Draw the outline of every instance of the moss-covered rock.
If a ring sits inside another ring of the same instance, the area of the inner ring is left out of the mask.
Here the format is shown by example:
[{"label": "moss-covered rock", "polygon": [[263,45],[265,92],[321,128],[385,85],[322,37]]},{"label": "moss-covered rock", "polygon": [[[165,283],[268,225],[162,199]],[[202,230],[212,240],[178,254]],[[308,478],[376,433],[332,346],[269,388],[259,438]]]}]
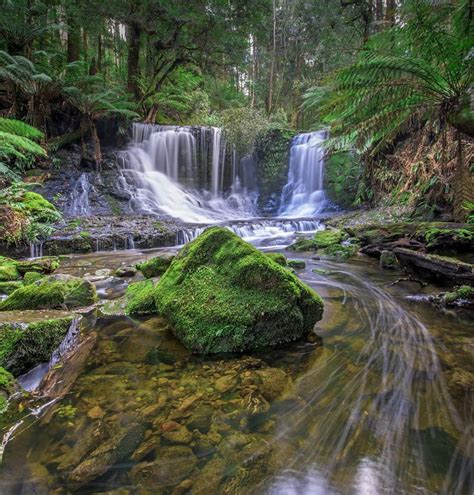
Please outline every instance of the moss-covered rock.
[{"label": "moss-covered rock", "polygon": [[318,248],[325,248],[332,245],[340,243],[343,239],[343,232],[338,229],[325,229],[327,230],[322,230],[315,233],[314,239]]},{"label": "moss-covered rock", "polygon": [[287,247],[288,250],[297,251],[315,251],[318,249],[318,245],[314,239],[307,239],[302,237],[298,237],[294,243]]},{"label": "moss-covered rock", "polygon": [[379,262],[381,267],[385,269],[394,269],[398,267],[399,266],[397,257],[396,256],[392,251],[386,250],[382,250]]},{"label": "moss-covered rock", "polygon": [[25,273],[23,277],[23,281],[25,285],[31,284],[43,278],[43,276],[41,273],[33,271],[29,271]]},{"label": "moss-covered rock", "polygon": [[18,270],[15,264],[11,262],[5,262],[0,265],[0,282],[5,282],[14,281],[20,279],[21,275]]},{"label": "moss-covered rock", "polygon": [[345,261],[349,259],[356,254],[357,250],[358,250],[358,246],[353,244],[333,244],[323,249],[323,255],[336,258],[336,259],[341,261]]},{"label": "moss-covered rock", "polygon": [[149,314],[156,313],[157,309],[154,297],[154,289],[155,283],[151,280],[144,281],[133,283],[128,286],[125,296],[126,301],[125,314],[131,315],[138,314]]},{"label": "moss-covered rock", "polygon": [[281,265],[282,266],[286,266],[290,263],[289,262],[285,256],[283,254],[279,253],[267,253],[267,256],[275,262]]},{"label": "moss-covered rock", "polygon": [[168,268],[173,260],[175,256],[170,254],[162,254],[164,255],[157,256],[149,260],[143,262],[136,265],[136,268],[147,278],[151,278],[161,276]]},{"label": "moss-covered rock", "polygon": [[443,294],[438,298],[443,304],[450,305],[464,305],[468,304],[470,305],[474,305],[474,287],[468,285],[464,285],[454,289],[453,291],[447,292]]},{"label": "moss-covered rock", "polygon": [[21,324],[5,324],[0,326],[0,366],[3,367],[15,376],[21,375],[40,363],[48,362],[52,353],[59,345],[68,331],[72,321],[72,317],[46,320],[31,323],[27,325]]},{"label": "moss-covered rock", "polygon": [[304,269],[306,266],[306,264],[304,260],[300,260],[293,259],[289,260],[288,261],[288,265],[290,268],[297,269]]},{"label": "moss-covered rock", "polygon": [[319,296],[288,270],[273,261],[267,256],[226,229],[214,227],[207,230],[192,242],[185,246],[155,287],[155,300],[158,312],[169,320],[176,335],[191,351],[198,353],[212,353],[242,351],[261,349],[296,340],[306,335],[322,317],[323,303]]},{"label": "moss-covered rock", "polygon": [[0,303],[0,311],[65,308],[70,309],[88,306],[98,301],[94,284],[80,278],[62,274],[47,276],[33,283],[20,288],[11,293],[7,299]]},{"label": "moss-covered rock", "polygon": [[13,388],[14,380],[13,376],[6,370],[2,367],[0,367],[0,416],[7,410],[8,402],[9,395],[11,394]]},{"label": "moss-covered rock", "polygon": [[17,289],[23,286],[23,282],[21,281],[12,281],[8,282],[0,282],[0,294],[4,295],[8,295],[10,294]]},{"label": "moss-covered rock", "polygon": [[33,260],[21,261],[14,262],[17,268],[21,275],[23,275],[29,272],[34,272],[42,274],[50,274],[54,272],[60,265],[59,258],[55,257],[44,257]]}]

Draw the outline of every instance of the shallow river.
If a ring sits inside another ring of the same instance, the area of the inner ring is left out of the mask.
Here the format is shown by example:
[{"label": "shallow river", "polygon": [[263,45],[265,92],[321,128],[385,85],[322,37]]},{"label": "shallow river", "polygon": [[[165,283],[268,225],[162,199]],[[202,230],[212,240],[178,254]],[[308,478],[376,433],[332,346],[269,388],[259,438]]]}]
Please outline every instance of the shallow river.
[{"label": "shallow river", "polygon": [[[410,296],[421,293],[417,283],[392,284],[401,275],[380,269],[375,261],[359,256],[347,264],[284,253],[288,256],[306,260],[307,267],[297,273],[325,299],[325,316],[316,328],[317,337],[313,342],[295,344],[289,348],[251,356],[207,359],[190,356],[173,337],[165,322],[157,316],[139,319],[91,314],[84,318],[83,353],[75,362],[55,372],[65,384],[65,395],[38,415],[28,414],[9,437],[0,474],[3,494],[56,493],[177,494],[265,493],[274,495],[313,494],[468,494],[473,492],[473,401],[464,382],[473,368],[472,314],[443,311]],[[66,272],[84,275],[102,268],[114,268],[151,255],[130,251],[72,256],[63,262]],[[124,291],[124,283],[103,282],[101,296],[110,300]],[[44,403],[40,398],[25,404],[25,412]],[[57,386],[52,378],[43,391]]]}]

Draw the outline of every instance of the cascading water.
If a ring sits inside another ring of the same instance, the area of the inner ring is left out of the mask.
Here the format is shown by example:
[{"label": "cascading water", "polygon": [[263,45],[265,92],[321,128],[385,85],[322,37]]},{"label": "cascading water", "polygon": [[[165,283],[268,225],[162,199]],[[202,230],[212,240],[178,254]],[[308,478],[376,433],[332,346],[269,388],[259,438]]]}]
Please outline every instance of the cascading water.
[{"label": "cascading water", "polygon": [[313,216],[322,210],[325,204],[325,197],[323,187],[324,150],[321,145],[326,137],[326,131],[319,131],[296,135],[291,145],[288,181],[282,192],[279,216],[296,218]]},{"label": "cascading water", "polygon": [[[256,196],[254,184],[245,182],[252,174],[241,176],[228,171],[228,164],[226,160],[225,146],[220,129],[161,126],[142,124],[134,124],[132,145],[121,155],[123,187],[129,191],[132,211],[148,214],[166,214],[186,222],[201,223],[214,223],[231,219],[248,218],[255,215],[255,205]],[[249,165],[234,166],[235,170],[246,170]],[[226,179],[229,174],[231,183],[226,184]],[[196,130],[200,135],[200,141],[196,139]]]},{"label": "cascading water", "polygon": [[82,173],[74,185],[70,195],[70,199],[68,204],[66,207],[66,214],[72,217],[87,216],[91,215],[91,210],[89,197],[92,190],[92,185],[89,179],[89,174],[85,173]]}]

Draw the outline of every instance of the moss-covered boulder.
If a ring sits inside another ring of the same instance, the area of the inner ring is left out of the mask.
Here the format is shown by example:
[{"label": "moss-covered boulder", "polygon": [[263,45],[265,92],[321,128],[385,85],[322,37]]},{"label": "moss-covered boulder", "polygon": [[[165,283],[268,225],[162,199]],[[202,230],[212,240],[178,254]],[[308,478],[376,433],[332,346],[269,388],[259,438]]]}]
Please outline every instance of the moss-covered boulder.
[{"label": "moss-covered boulder", "polygon": [[35,272],[41,274],[50,274],[54,272],[60,265],[59,258],[55,257],[44,257],[33,260],[19,261],[15,262],[18,271],[23,275],[29,272]]},{"label": "moss-covered boulder", "polygon": [[174,258],[174,255],[168,254],[162,254],[151,259],[140,263],[135,266],[147,278],[151,278],[160,276],[167,270]]},{"label": "moss-covered boulder", "polygon": [[0,282],[5,282],[14,281],[20,279],[21,275],[16,266],[13,260],[11,261],[4,261],[0,260]]},{"label": "moss-covered boulder", "polygon": [[86,280],[68,275],[61,274],[55,275],[47,276],[31,284],[21,287],[10,294],[7,299],[0,303],[0,311],[65,308],[70,309],[92,305],[97,301],[95,286]]},{"label": "moss-covered boulder", "polygon": [[43,274],[33,271],[29,271],[25,273],[23,277],[23,281],[25,285],[31,284],[43,278]]},{"label": "moss-covered boulder", "polygon": [[291,260],[289,261],[283,254],[279,253],[267,253],[267,256],[275,262],[281,265],[282,266],[287,266]]},{"label": "moss-covered boulder", "polygon": [[189,350],[198,353],[213,353],[255,350],[290,342],[304,337],[322,317],[323,303],[319,296],[292,273],[225,228],[214,227],[207,230],[183,249],[157,284],[155,288],[155,300],[158,312],[169,320],[176,335]]},{"label": "moss-covered boulder", "polygon": [[316,232],[314,236],[314,240],[318,248],[326,248],[331,245],[338,244],[343,240],[343,232],[338,229],[327,229]]},{"label": "moss-covered boulder", "polygon": [[125,310],[125,314],[131,315],[156,313],[157,310],[155,301],[154,290],[155,283],[151,280],[144,281],[133,283],[128,286],[125,296],[126,303]]},{"label": "moss-covered boulder", "polygon": [[54,319],[39,321],[27,324],[19,324],[13,323],[0,325],[0,366],[4,368],[15,376],[19,376],[41,363],[48,362],[53,352],[61,343],[69,329],[73,319],[72,317]]},{"label": "moss-covered boulder", "polygon": [[0,294],[3,295],[8,295],[12,293],[14,291],[23,286],[23,282],[20,280],[16,280],[18,281],[0,282]]},{"label": "moss-covered boulder", "polygon": [[313,238],[309,239],[302,237],[298,238],[293,244],[288,247],[289,250],[300,251],[316,251],[319,249],[323,249],[333,245],[338,244],[344,239],[344,233],[342,230],[330,228],[331,229],[322,230],[315,233]]},{"label": "moss-covered boulder", "polygon": [[297,270],[303,269],[306,267],[306,263],[304,260],[290,259],[292,260],[288,260],[288,265],[289,267]]}]

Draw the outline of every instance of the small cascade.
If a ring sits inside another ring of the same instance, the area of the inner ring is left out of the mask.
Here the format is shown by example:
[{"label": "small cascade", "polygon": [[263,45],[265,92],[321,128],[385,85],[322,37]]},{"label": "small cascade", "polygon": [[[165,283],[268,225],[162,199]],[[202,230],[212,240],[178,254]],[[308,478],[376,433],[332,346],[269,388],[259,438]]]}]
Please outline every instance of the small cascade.
[{"label": "small cascade", "polygon": [[43,257],[43,241],[38,241],[40,242],[30,242],[29,246],[30,248],[30,258],[38,258]]},{"label": "small cascade", "polygon": [[249,170],[254,164],[247,157],[240,161],[236,156],[232,161],[226,160],[226,146],[220,129],[202,127],[179,127],[142,124],[133,124],[133,141],[127,150],[120,155],[122,167],[122,186],[130,196],[130,206],[132,211],[147,214],[164,214],[192,223],[214,223],[233,219],[248,218],[255,214],[256,190],[255,174]]},{"label": "small cascade", "polygon": [[93,187],[90,181],[88,173],[82,173],[74,185],[70,195],[70,199],[65,209],[68,216],[75,217],[83,217],[91,215],[91,209],[89,197]]},{"label": "small cascade", "polygon": [[[323,228],[323,225],[318,220],[302,219],[289,220],[279,219],[272,220],[258,219],[253,221],[241,222],[228,224],[223,226],[245,240],[253,244],[258,245],[271,239],[277,241],[280,239],[285,239],[299,232],[311,233]],[[183,245],[191,241],[200,235],[204,231],[206,227],[193,227],[179,230],[177,234],[176,241],[176,245]]]},{"label": "small cascade", "polygon": [[290,151],[288,182],[283,188],[279,215],[285,217],[305,217],[312,216],[321,211],[325,204],[325,195],[323,189],[324,155],[324,148],[321,146],[326,137],[327,131],[319,131],[296,135],[293,140]]}]

